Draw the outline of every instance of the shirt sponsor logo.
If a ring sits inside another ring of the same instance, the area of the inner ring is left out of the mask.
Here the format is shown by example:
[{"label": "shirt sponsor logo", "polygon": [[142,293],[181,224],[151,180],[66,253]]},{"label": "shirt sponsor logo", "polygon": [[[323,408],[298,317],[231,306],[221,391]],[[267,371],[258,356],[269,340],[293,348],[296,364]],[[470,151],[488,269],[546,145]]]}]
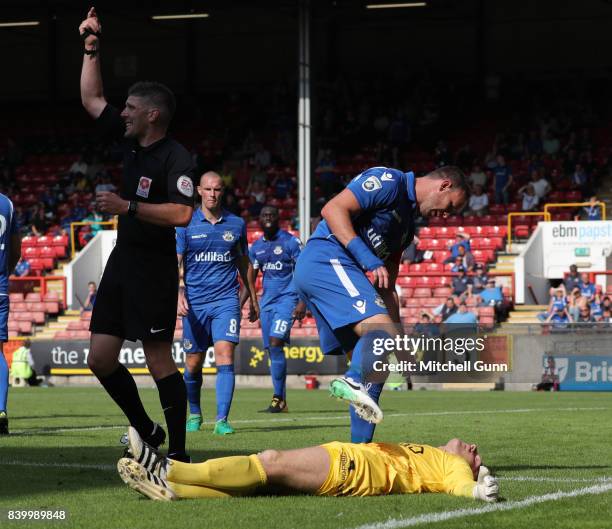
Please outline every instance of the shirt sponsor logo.
[{"label": "shirt sponsor logo", "polygon": [[225,231],[222,237],[224,241],[229,242],[231,242],[235,240],[235,238],[234,234],[230,231]]},{"label": "shirt sponsor logo", "polygon": [[265,253],[265,250],[263,250],[255,252],[257,254],[255,255],[260,255]]},{"label": "shirt sponsor logo", "polygon": [[194,257],[196,262],[233,262],[233,257],[229,251],[224,253],[218,252],[211,251],[207,252],[202,252],[196,253]]},{"label": "shirt sponsor logo", "polygon": [[136,195],[144,198],[148,198],[151,186],[152,179],[145,176],[141,176],[138,185],[136,192]]},{"label": "shirt sponsor logo", "polygon": [[178,178],[177,183],[177,188],[180,193],[189,198],[193,197],[193,184],[192,179],[185,175],[183,175]]},{"label": "shirt sponsor logo", "polygon": [[273,251],[273,252],[275,255],[279,255],[282,254],[283,250],[281,246],[276,246]]},{"label": "shirt sponsor logo", "polygon": [[382,186],[381,181],[375,176],[373,175],[369,177],[362,183],[362,188],[367,192],[371,192],[382,188]]},{"label": "shirt sponsor logo", "polygon": [[191,239],[200,239],[207,238],[208,235],[204,233],[200,234],[193,235],[192,234]]},{"label": "shirt sponsor logo", "polygon": [[264,272],[274,270],[279,271],[283,269],[283,263],[279,261],[278,261],[274,263],[271,262],[265,263],[262,269]]},{"label": "shirt sponsor logo", "polygon": [[386,244],[386,243],[381,235],[377,233],[373,227],[370,227],[366,233],[372,247],[377,256],[384,260],[385,260],[389,257],[390,253]]}]

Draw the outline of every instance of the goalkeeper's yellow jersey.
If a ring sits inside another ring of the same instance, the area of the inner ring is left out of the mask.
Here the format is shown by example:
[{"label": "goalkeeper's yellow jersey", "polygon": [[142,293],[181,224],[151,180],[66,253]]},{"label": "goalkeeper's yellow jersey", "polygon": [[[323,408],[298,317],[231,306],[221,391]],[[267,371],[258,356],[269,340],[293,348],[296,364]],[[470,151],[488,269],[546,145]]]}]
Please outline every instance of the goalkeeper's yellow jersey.
[{"label": "goalkeeper's yellow jersey", "polygon": [[330,469],[327,479],[317,492],[318,495],[333,496],[364,496],[394,494],[405,494],[431,492],[442,492],[460,496],[472,497],[473,488],[476,484],[471,468],[463,458],[428,445],[408,443],[393,444],[379,443],[357,444],[333,442],[323,445],[330,455]]}]

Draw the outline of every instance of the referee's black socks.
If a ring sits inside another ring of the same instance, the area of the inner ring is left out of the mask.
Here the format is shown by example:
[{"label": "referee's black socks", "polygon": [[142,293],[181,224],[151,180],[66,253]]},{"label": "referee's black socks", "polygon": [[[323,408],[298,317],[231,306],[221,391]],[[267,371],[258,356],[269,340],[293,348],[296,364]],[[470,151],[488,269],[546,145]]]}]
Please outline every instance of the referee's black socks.
[{"label": "referee's black socks", "polygon": [[163,409],[168,430],[169,441],[168,452],[169,457],[176,455],[180,461],[185,454],[186,424],[186,415],[187,399],[185,383],[181,374],[177,371],[171,375],[155,381],[157,385],[159,394],[160,402]]},{"label": "referee's black socks", "polygon": [[138,392],[136,384],[132,376],[123,364],[119,364],[118,368],[112,373],[106,377],[99,378],[100,382],[112,398],[122,410],[128,419],[130,424],[134,427],[143,438],[147,438],[153,430],[155,425],[146,413]]}]

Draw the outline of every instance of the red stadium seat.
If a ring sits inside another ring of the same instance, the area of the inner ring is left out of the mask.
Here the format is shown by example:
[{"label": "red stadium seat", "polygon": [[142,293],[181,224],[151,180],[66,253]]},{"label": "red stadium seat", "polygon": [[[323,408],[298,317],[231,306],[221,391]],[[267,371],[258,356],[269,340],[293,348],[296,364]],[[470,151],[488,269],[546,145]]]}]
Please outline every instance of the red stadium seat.
[{"label": "red stadium seat", "polygon": [[415,289],[413,293],[413,298],[427,298],[431,297],[431,289],[429,288],[423,287],[415,288]]},{"label": "red stadium seat", "polygon": [[418,232],[418,237],[421,238],[432,238],[435,236],[434,233],[434,228],[426,226],[425,227],[421,227]]},{"label": "red stadium seat", "polygon": [[26,236],[22,238],[22,248],[33,247],[31,246],[36,246],[37,240],[38,239],[34,236]]},{"label": "red stadium seat", "polygon": [[452,289],[448,287],[436,287],[433,292],[434,297],[445,297],[445,298],[449,297],[452,293]]},{"label": "red stadium seat", "polygon": [[19,321],[18,324],[19,333],[22,334],[32,334],[33,326],[32,327],[32,322],[26,321]]},{"label": "red stadium seat", "polygon": [[50,258],[54,260],[56,255],[56,253],[54,247],[50,246],[45,246],[40,248],[40,252],[39,257],[44,258]]},{"label": "red stadium seat", "polygon": [[435,272],[439,272],[443,271],[443,267],[441,264],[437,263],[427,263],[426,270],[428,273]]},{"label": "red stadium seat", "polygon": [[[11,304],[20,302],[24,301],[24,294],[20,292],[18,293],[10,293],[9,296],[9,301]],[[12,305],[11,308],[12,310]]]},{"label": "red stadium seat", "polygon": [[26,294],[25,301],[28,302],[40,302],[42,301],[40,293],[36,292],[31,292]]},{"label": "red stadium seat", "polygon": [[15,302],[10,304],[10,311],[15,313],[18,312],[24,312],[29,310],[28,308],[28,304],[25,302]]},{"label": "red stadium seat", "polygon": [[28,260],[31,265],[31,260],[34,258],[38,258],[40,254],[40,248],[34,246],[31,246],[23,248],[22,253],[22,257]]},{"label": "red stadium seat", "polygon": [[59,330],[61,331],[56,331],[54,335],[54,339],[59,340],[66,340],[71,338],[71,335],[69,331],[63,330]]}]

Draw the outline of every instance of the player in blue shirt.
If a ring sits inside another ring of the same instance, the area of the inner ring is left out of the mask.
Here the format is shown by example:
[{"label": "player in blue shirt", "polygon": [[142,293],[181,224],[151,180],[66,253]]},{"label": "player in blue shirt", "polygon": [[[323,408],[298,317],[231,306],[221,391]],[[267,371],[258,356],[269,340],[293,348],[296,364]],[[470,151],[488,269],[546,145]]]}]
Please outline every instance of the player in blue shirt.
[{"label": "player in blue shirt", "polygon": [[[399,330],[400,316],[395,284],[402,252],[414,238],[414,219],[418,211],[424,217],[445,217],[464,208],[469,193],[464,175],[458,168],[446,166],[417,179],[413,173],[380,167],[371,168],[354,178],[343,191],[326,204],[321,213],[323,218],[299,257],[294,275],[294,281],[301,299],[305,300],[316,320],[322,349],[325,354],[352,353],[351,365],[345,376],[334,380],[330,387],[332,395],[351,403],[351,437],[353,442],[368,442],[373,438],[374,424],[382,420],[382,412],[377,403],[385,377],[373,372],[374,361],[382,357],[373,357],[373,340],[388,338]],[[367,278],[365,271],[372,272],[374,286]]]},{"label": "player in blue shirt", "polygon": [[204,353],[213,344],[217,371],[216,388],[217,412],[214,433],[219,435],[230,434],[234,432],[228,421],[235,383],[234,366],[234,348],[239,341],[241,309],[239,298],[238,272],[249,291],[251,298],[251,312],[254,318],[258,316],[259,309],[254,285],[248,282],[247,276],[249,261],[247,250],[246,226],[243,219],[221,208],[223,181],[217,173],[207,172],[202,175],[197,191],[202,198],[201,207],[196,210],[189,225],[176,230],[178,263],[183,265],[185,287],[179,290],[178,314],[183,317],[183,348],[186,354],[184,376],[190,410],[186,431],[198,431],[202,422],[200,399]]},{"label": "player in blue shirt", "polygon": [[8,435],[9,431],[8,425],[7,406],[9,371],[3,350],[3,345],[8,339],[9,290],[9,276],[14,269],[20,257],[21,251],[21,238],[17,230],[17,225],[13,217],[14,210],[11,199],[0,193],[0,435]]},{"label": "player in blue shirt", "polygon": [[263,295],[260,302],[260,316],[264,349],[268,351],[270,362],[270,368],[274,391],[271,403],[266,411],[273,413],[288,412],[285,393],[287,364],[283,346],[289,342],[291,328],[295,319],[302,320],[305,314],[305,303],[299,299],[292,281],[295,263],[301,251],[302,245],[300,240],[284,230],[279,230],[279,213],[276,207],[266,206],[261,210],[259,221],[264,234],[252,244],[249,253],[251,264],[249,268],[249,282],[254,285],[259,271],[263,273]]}]

